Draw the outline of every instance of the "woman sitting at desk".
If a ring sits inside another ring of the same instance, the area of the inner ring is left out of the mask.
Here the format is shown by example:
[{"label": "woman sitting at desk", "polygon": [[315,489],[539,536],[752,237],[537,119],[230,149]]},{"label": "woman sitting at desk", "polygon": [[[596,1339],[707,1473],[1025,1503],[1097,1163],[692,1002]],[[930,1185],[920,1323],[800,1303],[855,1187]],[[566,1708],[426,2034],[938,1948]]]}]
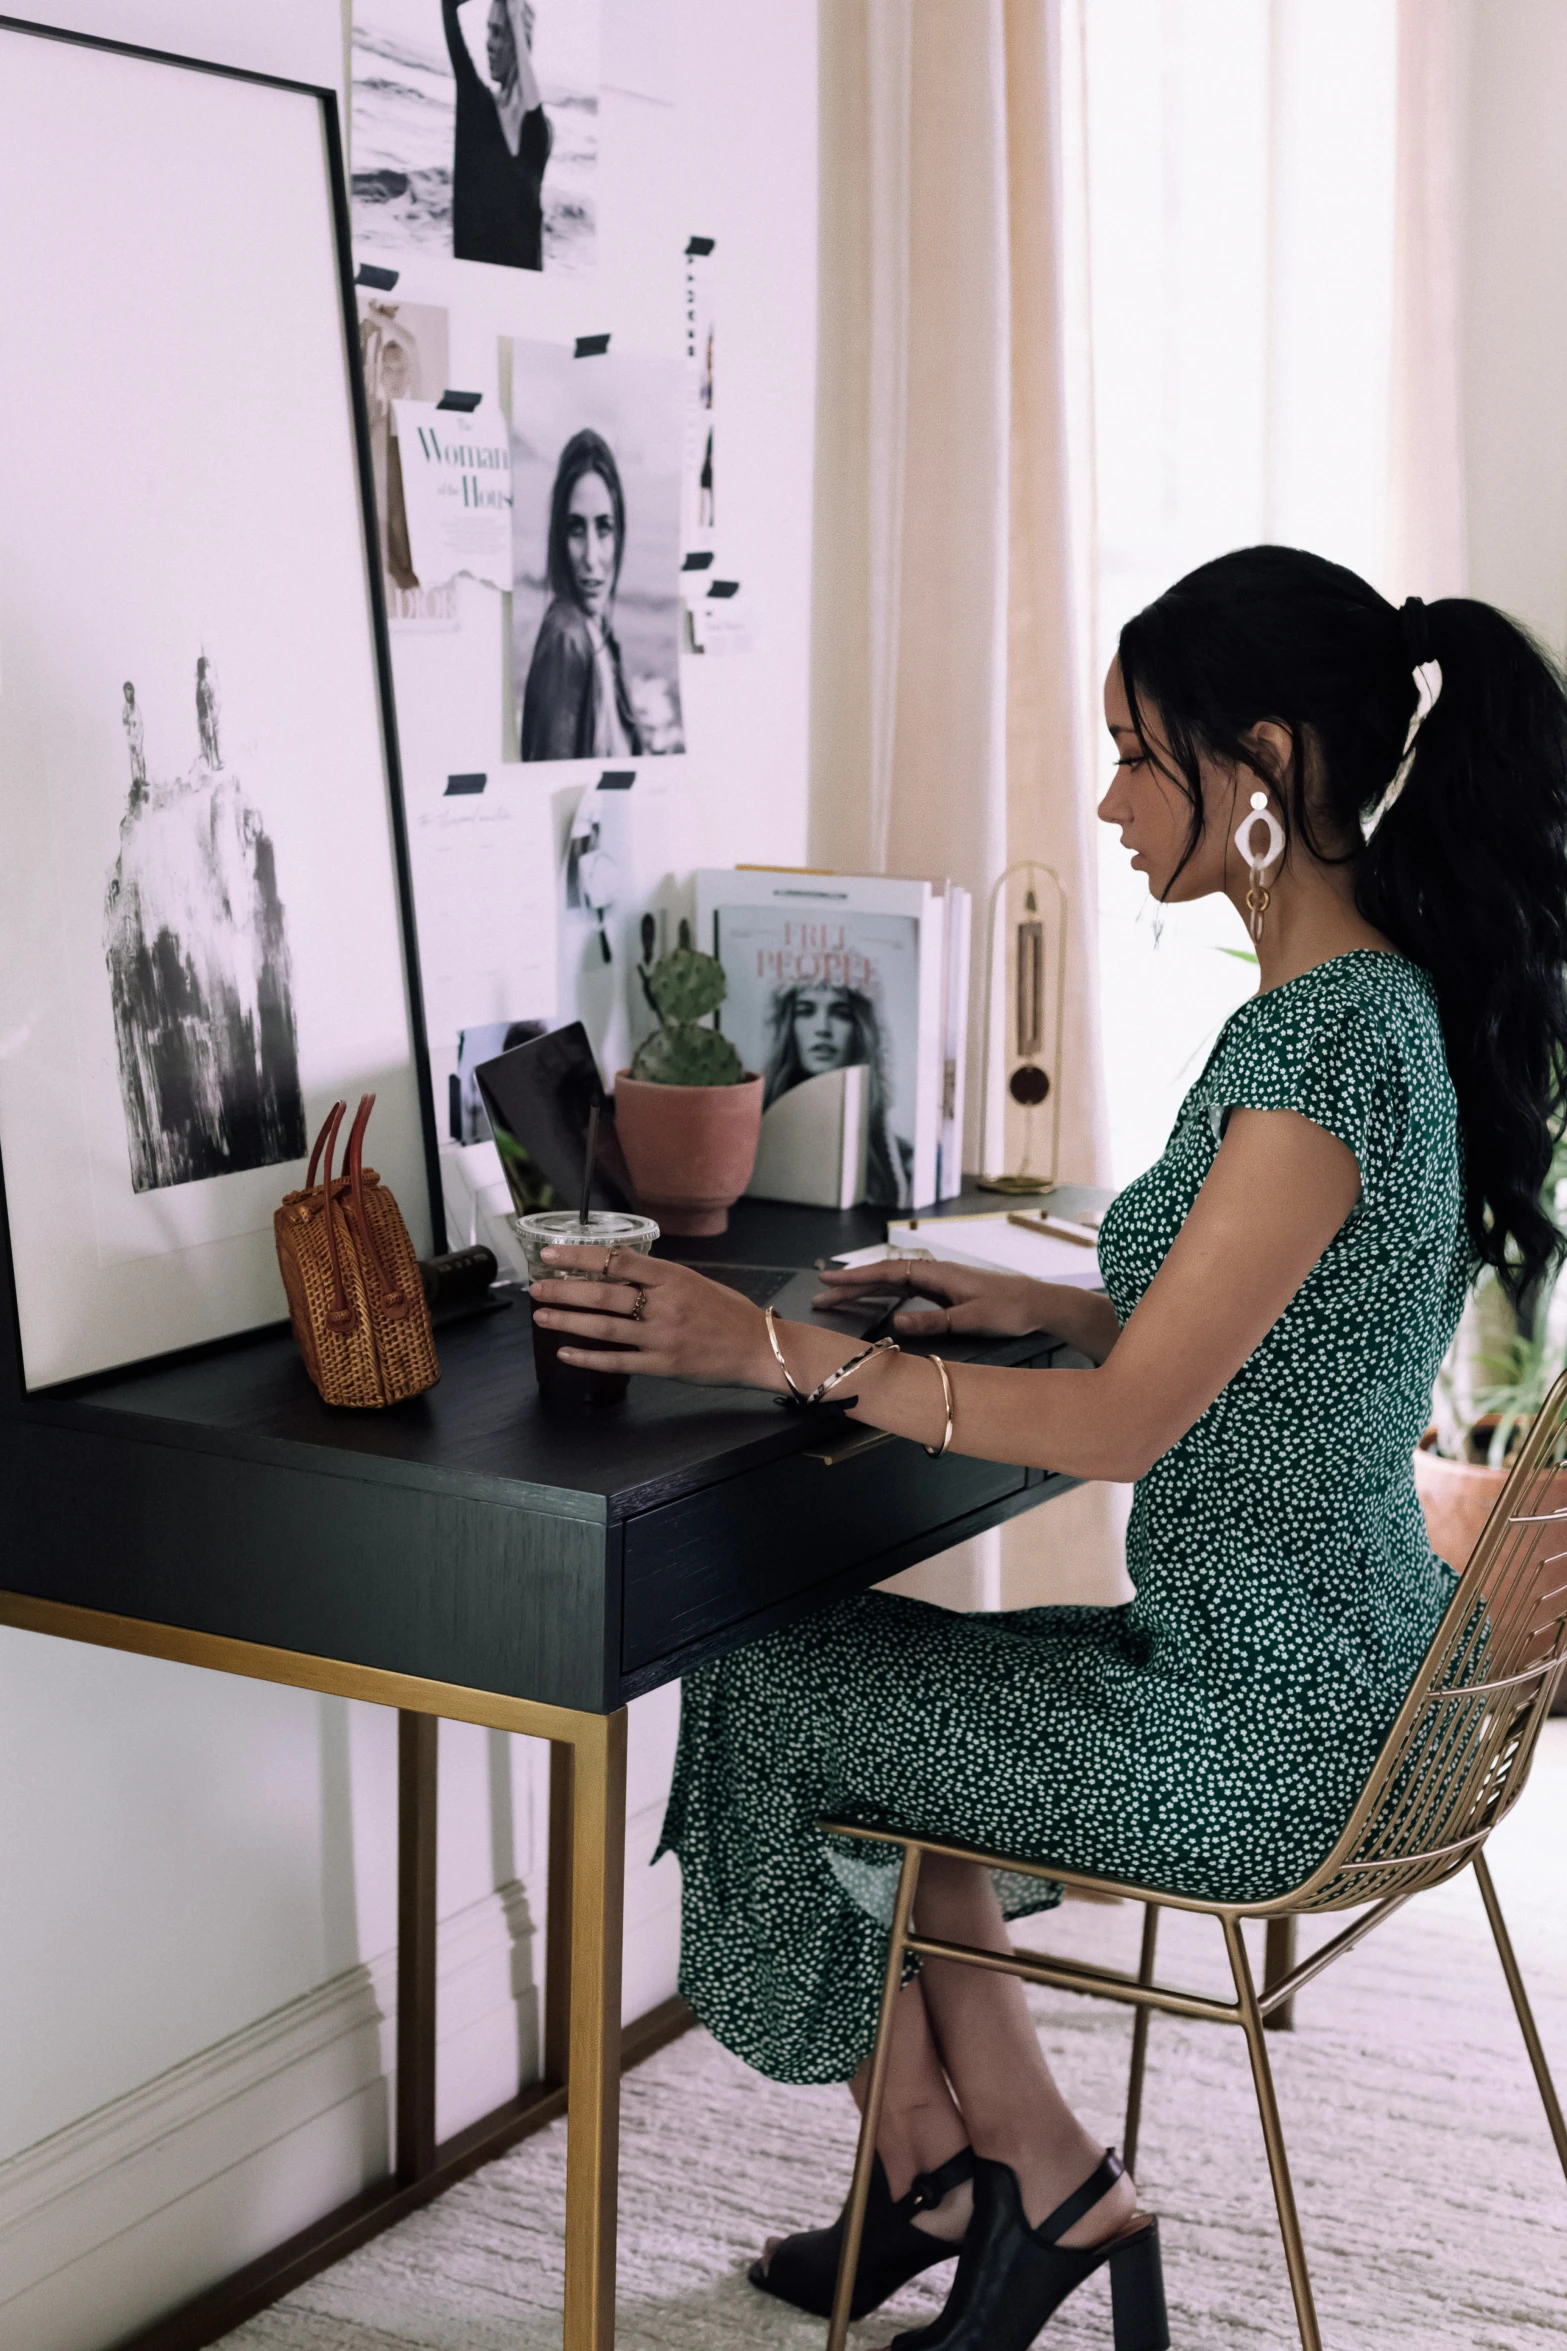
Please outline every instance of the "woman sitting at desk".
[{"label": "woman sitting at desk", "polygon": [[[1137,1486],[1127,1543],[1133,1602],[969,1617],[886,1594],[858,1596],[690,1675],[665,1840],[683,1864],[682,1990],[720,2040],[778,2080],[857,2083],[874,2038],[891,1886],[831,1849],[816,1824],[830,1814],[1218,1899],[1265,1900],[1296,1886],[1339,1837],[1455,1586],[1427,1542],[1410,1462],[1472,1272],[1489,1263],[1515,1298],[1530,1293],[1563,1247],[1539,1200],[1563,1114],[1567,1040],[1567,699],[1546,659],[1497,611],[1464,598],[1394,609],[1356,576],[1311,554],[1261,547],[1205,564],[1126,625],[1104,692],[1117,769],[1102,806],[1159,903],[1228,895],[1257,946],[1259,991],[1227,1021],[1156,1165],[1115,1200],[1099,1243],[1107,1296],[953,1266],[921,1267],[918,1286],[943,1304],[898,1315],[901,1333],[1050,1331],[1091,1359],[1084,1371],[952,1366],[950,1413],[934,1362],[886,1351],[853,1371],[854,1417],[934,1447]],[[1005,2303],[1001,2333],[949,2302],[924,2351],[1025,2346],[1064,2292],[1028,2240],[1064,2204],[1078,2209],[1060,2244],[1108,2254],[1140,2226],[1133,2187],[1073,2116],[1047,2070],[1015,1979],[931,1961],[900,1996],[860,2281],[862,2306],[963,2244]],[[845,1353],[827,1330],[767,1324],[752,1305],[675,1264],[610,1258],[594,1315],[545,1308],[579,1364],[609,1363],[593,1340],[632,1341],[631,1369],[811,1393]],[[1042,1886],[1002,1903],[979,1867],[927,1856],[915,1905],[923,1934],[1002,1950],[1004,1919],[1050,1900]],[[752,2277],[806,2309],[830,2306],[837,2230],[770,2245]],[[835,1297],[887,1283],[887,1268],[824,1275]],[[1415,671],[1439,665],[1437,700],[1418,718]],[[647,1286],[634,1329],[625,1281]]]}]

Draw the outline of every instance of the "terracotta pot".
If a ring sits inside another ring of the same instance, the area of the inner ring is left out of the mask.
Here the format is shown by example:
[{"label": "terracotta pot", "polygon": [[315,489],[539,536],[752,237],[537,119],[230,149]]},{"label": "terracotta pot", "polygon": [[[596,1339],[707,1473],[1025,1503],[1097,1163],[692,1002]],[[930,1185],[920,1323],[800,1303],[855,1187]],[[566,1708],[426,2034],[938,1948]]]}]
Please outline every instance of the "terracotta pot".
[{"label": "terracotta pot", "polygon": [[[1508,1474],[1508,1470],[1444,1459],[1434,1452],[1435,1430],[1427,1429],[1414,1456],[1415,1479],[1433,1549],[1460,1573],[1465,1567]],[[1567,1468],[1555,1475],[1540,1506],[1542,1510],[1567,1510]],[[1484,1435],[1487,1423],[1476,1424]]]},{"label": "terracotta pot", "polygon": [[1435,1428],[1427,1428],[1414,1455],[1415,1481],[1433,1550],[1457,1571],[1463,1571],[1508,1475],[1505,1469],[1447,1459],[1434,1453]]},{"label": "terracotta pot", "polygon": [[[1433,1550],[1462,1573],[1508,1475],[1508,1470],[1449,1460],[1434,1453],[1435,1429],[1427,1429],[1414,1456],[1415,1481]],[[1567,1469],[1554,1476],[1540,1509],[1567,1510]],[[1567,1680],[1565,1676],[1550,1711],[1555,1715],[1567,1714]]]},{"label": "terracotta pot", "polygon": [[641,1209],[656,1219],[664,1233],[682,1236],[717,1235],[727,1230],[729,1208],[749,1183],[758,1146],[764,1079],[752,1074],[736,1085],[701,1087],[640,1082],[624,1069],[617,1074],[615,1092],[616,1128]]}]

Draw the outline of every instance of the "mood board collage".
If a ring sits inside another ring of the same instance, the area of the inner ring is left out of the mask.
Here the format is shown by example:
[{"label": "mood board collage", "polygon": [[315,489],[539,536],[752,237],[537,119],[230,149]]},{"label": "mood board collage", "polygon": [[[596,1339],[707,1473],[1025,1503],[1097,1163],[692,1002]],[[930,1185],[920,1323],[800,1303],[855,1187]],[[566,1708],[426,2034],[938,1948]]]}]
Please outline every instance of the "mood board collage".
[{"label": "mood board collage", "polygon": [[[510,595],[507,753],[519,762],[604,762],[553,840],[539,795],[522,827],[489,773],[452,772],[440,805],[415,812],[412,853],[452,1237],[486,1242],[508,1262],[507,1195],[474,1072],[489,1058],[550,1026],[581,1017],[606,1065],[634,1049],[652,1021],[649,966],[678,936],[676,910],[657,901],[632,908],[639,958],[622,974],[632,850],[635,762],[681,758],[688,738],[683,666],[747,653],[752,625],[746,586],[725,562],[722,257],[695,225],[683,249],[683,361],[642,355],[606,331],[559,343],[509,336],[496,371],[505,395],[450,383],[448,306],[402,300],[387,279],[435,253],[454,262],[450,303],[462,303],[464,261],[588,279],[595,263],[600,117],[594,74],[597,0],[444,1],[437,47],[434,0],[358,0],[355,17],[352,190],[361,338],[387,607],[397,635],[454,629],[460,573]],[[951,884],[748,871],[695,876],[695,941],[722,961],[729,993],[714,1019],[766,1085],[754,1193],[839,1207],[863,1199],[906,1209],[957,1192],[969,944],[968,895]]]}]

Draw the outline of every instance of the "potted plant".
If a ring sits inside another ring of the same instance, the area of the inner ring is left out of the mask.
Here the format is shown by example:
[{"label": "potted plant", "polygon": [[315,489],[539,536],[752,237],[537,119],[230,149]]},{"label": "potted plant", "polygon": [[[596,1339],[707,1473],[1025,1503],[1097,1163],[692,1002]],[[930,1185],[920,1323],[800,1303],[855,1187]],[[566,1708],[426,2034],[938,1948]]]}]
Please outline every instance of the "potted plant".
[{"label": "potted plant", "polygon": [[635,1051],[630,1069],[616,1074],[616,1127],[639,1202],[666,1232],[684,1236],[720,1234],[727,1229],[729,1208],[750,1181],[759,1140],[763,1078],[745,1070],[734,1045],[715,1028],[702,1025],[728,992],[720,962],[692,948],[688,923],[680,923],[677,948],[661,957],[644,976],[644,989],[660,1024]]}]

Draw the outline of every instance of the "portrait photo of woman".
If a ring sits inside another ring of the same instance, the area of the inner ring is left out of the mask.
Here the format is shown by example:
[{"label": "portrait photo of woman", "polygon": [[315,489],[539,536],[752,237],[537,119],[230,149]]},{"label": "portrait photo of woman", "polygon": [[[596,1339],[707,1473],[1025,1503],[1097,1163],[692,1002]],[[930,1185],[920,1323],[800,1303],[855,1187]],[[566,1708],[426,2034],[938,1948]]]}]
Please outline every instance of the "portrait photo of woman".
[{"label": "portrait photo of woman", "polygon": [[880,1020],[871,994],[853,985],[799,982],[775,990],[769,1012],[769,1047],[764,1073],[764,1109],[803,1081],[843,1067],[864,1066],[868,1073],[868,1125],[866,1199],[880,1206],[901,1207],[912,1203],[913,1141],[893,1132],[889,1122],[889,1089]]},{"label": "portrait photo of woman", "polygon": [[680,467],[685,415],[684,363],[643,353],[591,349],[579,357],[570,345],[512,340],[512,653],[521,761],[629,760],[684,751],[679,650]]},{"label": "portrait photo of woman", "polygon": [[468,49],[458,14],[468,0],[442,0],[444,31],[456,87],[452,190],[452,251],[454,258],[535,270],[543,268],[543,184],[553,139],[533,63],[534,9],[530,0],[489,0],[485,42],[488,82],[481,76]]},{"label": "portrait photo of woman", "polygon": [[551,497],[547,547],[549,602],[535,641],[524,693],[519,754],[524,761],[641,755],[643,745],[627,689],[611,620],[625,542],[626,520],[622,484],[612,451],[599,432],[587,428],[574,434],[561,453]]}]

